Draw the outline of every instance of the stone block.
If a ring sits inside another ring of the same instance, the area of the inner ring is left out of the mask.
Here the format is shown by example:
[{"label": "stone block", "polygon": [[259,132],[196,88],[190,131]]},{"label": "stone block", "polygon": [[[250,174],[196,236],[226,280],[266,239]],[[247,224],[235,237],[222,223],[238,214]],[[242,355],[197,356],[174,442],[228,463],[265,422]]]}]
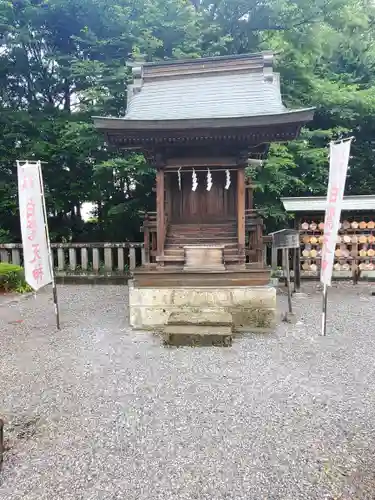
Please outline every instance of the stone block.
[{"label": "stone block", "polygon": [[136,288],[130,282],[129,291],[129,300],[130,322],[131,326],[136,329],[163,330],[169,318],[172,313],[183,313],[188,315],[201,314],[203,310],[215,314],[229,313],[232,317],[234,331],[250,332],[259,330],[263,331],[273,329],[276,323],[276,289],[268,286],[244,287],[223,287],[219,289],[207,287],[181,288]]},{"label": "stone block", "polygon": [[232,345],[232,326],[218,326],[196,325],[191,324],[187,325],[166,325],[164,333],[164,342],[169,345],[180,346],[223,346],[227,347]]}]

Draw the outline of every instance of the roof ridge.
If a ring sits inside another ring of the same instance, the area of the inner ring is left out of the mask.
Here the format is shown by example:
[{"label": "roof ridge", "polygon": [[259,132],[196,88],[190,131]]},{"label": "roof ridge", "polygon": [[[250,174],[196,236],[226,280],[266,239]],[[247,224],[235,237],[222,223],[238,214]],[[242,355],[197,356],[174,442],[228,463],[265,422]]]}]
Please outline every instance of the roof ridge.
[{"label": "roof ridge", "polygon": [[188,77],[193,75],[214,74],[242,71],[258,71],[268,75],[272,75],[273,69],[273,53],[269,52],[261,52],[263,53],[232,56],[223,56],[207,58],[200,58],[194,59],[152,63],[128,63],[132,70],[135,85],[139,86],[143,81],[167,78]]},{"label": "roof ridge", "polygon": [[184,65],[194,63],[198,64],[202,63],[211,62],[215,62],[235,60],[245,60],[258,59],[262,58],[264,60],[269,58],[270,56],[273,57],[274,53],[271,51],[262,51],[260,52],[254,53],[236,54],[220,56],[214,56],[198,58],[174,59],[159,61],[150,62],[132,61],[127,61],[127,66],[132,67],[140,67],[138,66],[147,67],[169,66]]}]

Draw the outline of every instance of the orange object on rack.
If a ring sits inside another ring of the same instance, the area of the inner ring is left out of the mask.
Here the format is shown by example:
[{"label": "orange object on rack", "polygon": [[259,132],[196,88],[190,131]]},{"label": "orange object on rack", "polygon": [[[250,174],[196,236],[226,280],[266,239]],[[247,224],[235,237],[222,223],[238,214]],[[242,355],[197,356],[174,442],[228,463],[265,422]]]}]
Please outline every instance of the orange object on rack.
[{"label": "orange object on rack", "polygon": [[303,237],[303,243],[308,244],[310,241],[310,236],[306,235],[304,236]]}]

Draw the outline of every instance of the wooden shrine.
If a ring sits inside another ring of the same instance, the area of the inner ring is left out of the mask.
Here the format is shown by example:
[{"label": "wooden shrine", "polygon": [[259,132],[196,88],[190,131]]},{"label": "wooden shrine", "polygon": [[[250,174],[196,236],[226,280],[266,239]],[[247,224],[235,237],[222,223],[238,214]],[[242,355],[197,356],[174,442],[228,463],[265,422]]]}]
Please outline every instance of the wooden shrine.
[{"label": "wooden shrine", "polygon": [[279,77],[272,69],[272,53],[257,54],[141,64],[132,63],[133,84],[128,87],[128,105],[124,118],[94,117],[96,128],[104,132],[107,143],[121,149],[141,151],[156,169],[156,211],[144,215],[143,231],[147,264],[134,273],[134,288],[186,287],[265,286],[269,281],[269,269],[265,268],[262,254],[263,221],[254,209],[251,180],[246,178],[246,167],[252,162],[260,165],[266,154],[270,142],[292,140],[297,137],[302,126],[313,118],[313,109],[289,110],[282,104]]}]

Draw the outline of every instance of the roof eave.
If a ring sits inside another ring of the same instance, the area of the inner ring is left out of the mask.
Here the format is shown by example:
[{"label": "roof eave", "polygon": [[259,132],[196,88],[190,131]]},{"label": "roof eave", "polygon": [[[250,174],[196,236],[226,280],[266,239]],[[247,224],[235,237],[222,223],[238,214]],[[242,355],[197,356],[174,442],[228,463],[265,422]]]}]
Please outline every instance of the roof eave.
[{"label": "roof eave", "polygon": [[[298,213],[323,212],[325,211],[326,200],[326,196],[310,196],[306,197],[285,197],[281,198],[284,208],[287,212]],[[375,209],[375,195],[350,195],[348,196],[344,196],[343,202],[342,211],[370,211]]]},{"label": "roof eave", "polygon": [[246,117],[214,118],[187,119],[169,120],[131,120],[123,118],[93,116],[94,126],[99,130],[108,132],[113,131],[123,132],[130,131],[138,131],[149,132],[165,130],[173,130],[216,129],[231,127],[235,128],[287,124],[298,124],[301,126],[309,122],[313,119],[315,108],[304,109],[271,115],[266,115]]}]

